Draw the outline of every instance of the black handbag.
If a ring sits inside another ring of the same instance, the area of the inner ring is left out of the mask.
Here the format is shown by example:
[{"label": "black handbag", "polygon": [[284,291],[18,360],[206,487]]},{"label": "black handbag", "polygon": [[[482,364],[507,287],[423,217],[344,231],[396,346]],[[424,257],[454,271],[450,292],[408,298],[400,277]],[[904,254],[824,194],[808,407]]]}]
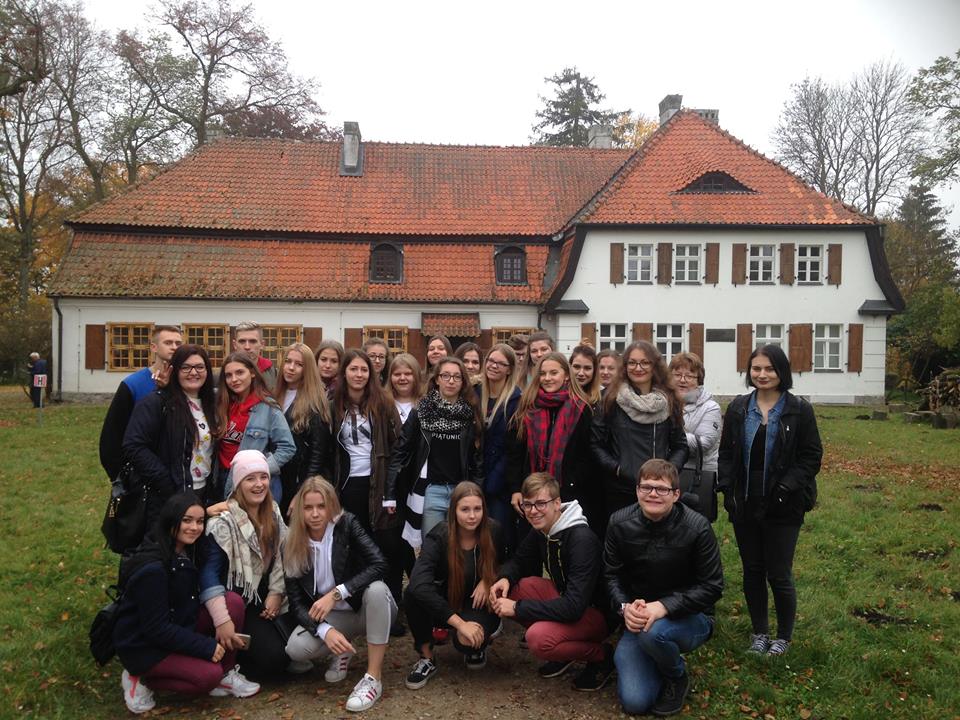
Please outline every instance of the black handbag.
[{"label": "black handbag", "polygon": [[696,435],[697,447],[697,468],[683,468],[680,473],[681,502],[705,516],[710,522],[714,522],[718,515],[717,493],[716,489],[717,475],[716,471],[703,471],[703,454],[700,439]]},{"label": "black handbag", "polygon": [[107,588],[106,593],[110,602],[98,611],[91,625],[89,633],[89,643],[90,651],[95,661],[101,666],[106,665],[115,654],[115,647],[113,637],[113,633],[117,618],[122,593],[115,584]]},{"label": "black handbag", "polygon": [[139,545],[142,541],[146,530],[146,512],[148,489],[138,478],[130,462],[126,462],[121,470],[111,482],[111,492],[101,529],[108,547],[114,552],[120,554]]}]

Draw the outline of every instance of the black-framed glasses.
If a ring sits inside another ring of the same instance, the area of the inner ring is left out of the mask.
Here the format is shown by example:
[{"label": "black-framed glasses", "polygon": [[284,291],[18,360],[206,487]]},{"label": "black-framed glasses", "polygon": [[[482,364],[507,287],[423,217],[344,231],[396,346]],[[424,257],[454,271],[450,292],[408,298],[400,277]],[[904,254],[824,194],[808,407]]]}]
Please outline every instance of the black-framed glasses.
[{"label": "black-framed glasses", "polygon": [[384,354],[378,354],[368,353],[368,357],[373,361],[385,361],[387,356]]},{"label": "black-framed glasses", "polygon": [[547,506],[558,498],[555,497],[548,500],[528,501],[522,501],[519,506],[524,513],[527,513],[535,509],[539,512],[544,512]]},{"label": "black-framed glasses", "polygon": [[642,360],[638,361],[634,360],[628,360],[626,363],[627,368],[631,369],[635,369],[639,368],[645,370],[650,369],[653,363],[648,360]]},{"label": "black-framed glasses", "polygon": [[664,486],[657,486],[645,484],[638,485],[638,490],[641,494],[646,495],[654,494],[660,497],[665,497],[675,492],[675,488]]},{"label": "black-framed glasses", "polygon": [[698,376],[694,375],[685,373],[678,373],[674,372],[676,373],[672,373],[673,378],[679,381],[689,381],[696,380]]},{"label": "black-framed glasses", "polygon": [[458,374],[442,373],[438,376],[441,381],[446,382],[462,382],[462,375]]},{"label": "black-framed glasses", "polygon": [[503,362],[488,358],[485,362],[488,366],[492,366],[492,367],[504,369],[509,367],[509,363]]},{"label": "black-framed glasses", "polygon": [[190,365],[185,365],[180,366],[179,372],[184,375],[189,375],[193,373],[200,374],[204,373],[206,371],[206,367],[204,364]]}]

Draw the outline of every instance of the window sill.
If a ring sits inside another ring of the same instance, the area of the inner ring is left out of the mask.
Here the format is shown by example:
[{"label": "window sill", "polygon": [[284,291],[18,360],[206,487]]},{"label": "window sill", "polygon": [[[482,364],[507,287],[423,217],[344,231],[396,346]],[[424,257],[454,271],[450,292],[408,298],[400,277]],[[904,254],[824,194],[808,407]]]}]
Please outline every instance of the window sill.
[{"label": "window sill", "polygon": [[703,284],[697,280],[691,281],[674,281],[673,284],[678,285],[697,286]]},{"label": "window sill", "polygon": [[774,281],[770,280],[771,281],[748,281],[746,285],[753,286],[769,286],[778,284]]},{"label": "window sill", "polygon": [[652,285],[655,283],[651,280],[649,281],[628,281],[624,284],[633,285]]},{"label": "window sill", "polygon": [[824,284],[821,282],[813,281],[797,281],[796,285],[803,286],[820,286]]},{"label": "window sill", "polygon": [[845,372],[843,369],[836,369],[818,368],[814,368],[813,372],[818,373],[830,373],[837,374]]},{"label": "window sill", "polygon": [[517,287],[528,286],[529,283],[527,281],[517,282],[511,282],[497,281],[496,284],[498,286],[510,286]]}]

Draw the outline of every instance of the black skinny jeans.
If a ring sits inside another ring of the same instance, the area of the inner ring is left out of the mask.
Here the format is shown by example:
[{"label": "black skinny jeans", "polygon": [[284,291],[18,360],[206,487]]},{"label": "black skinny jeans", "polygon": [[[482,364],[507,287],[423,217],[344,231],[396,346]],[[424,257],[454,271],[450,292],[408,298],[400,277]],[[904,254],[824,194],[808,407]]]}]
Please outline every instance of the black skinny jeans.
[{"label": "black skinny jeans", "polygon": [[[404,603],[407,620],[413,636],[414,649],[419,653],[423,645],[428,644],[433,645],[432,630],[434,626],[446,627],[446,623],[438,623],[434,621],[424,607],[408,591],[404,595]],[[489,643],[492,635],[500,625],[501,621],[498,616],[484,608],[478,610],[474,609],[469,605],[470,597],[465,598],[466,607],[456,612],[465,621],[479,623],[484,631],[484,640],[480,650],[485,649]],[[451,633],[450,637],[455,648],[463,654],[472,654],[479,650],[460,643],[456,631],[451,628]]]},{"label": "black skinny jeans", "polygon": [[743,568],[743,589],[754,633],[769,634],[767,583],[772,591],[777,619],[777,638],[791,641],[796,617],[797,597],[792,571],[792,565],[800,529],[800,525],[772,525],[755,520],[748,500],[746,518],[733,524]]}]

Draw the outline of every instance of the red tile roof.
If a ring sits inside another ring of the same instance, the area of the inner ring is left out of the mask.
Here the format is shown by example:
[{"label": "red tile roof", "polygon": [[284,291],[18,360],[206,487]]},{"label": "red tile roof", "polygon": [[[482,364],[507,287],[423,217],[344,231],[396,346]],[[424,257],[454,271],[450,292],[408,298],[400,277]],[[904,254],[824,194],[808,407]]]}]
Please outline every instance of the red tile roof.
[{"label": "red tile roof", "polygon": [[449,337],[475,337],[479,335],[481,330],[479,313],[421,313],[421,331],[425,336],[440,335],[445,335]]},{"label": "red tile roof", "polygon": [[[578,222],[605,224],[655,224],[822,225],[875,224],[875,221],[812,189],[780,165],[764,156],[692,111],[682,111],[676,114],[647,141],[618,176],[592,205],[577,217]],[[725,172],[755,193],[681,193],[681,189],[711,170]]]},{"label": "red tile roof", "polygon": [[362,177],[339,176],[340,143],[253,139],[223,139],[207,145],[153,179],[95,205],[75,218],[72,223],[208,229],[349,234],[546,236],[556,233],[630,157],[632,151],[576,148],[456,146],[364,142],[364,172]]},{"label": "red tile roof", "polygon": [[536,304],[540,299],[548,249],[546,244],[526,244],[528,286],[495,284],[494,243],[407,243],[404,247],[403,283],[369,283],[369,242],[349,242],[274,240],[227,237],[88,232],[78,230],[50,290],[51,296],[90,297],[376,301],[507,303]]}]

